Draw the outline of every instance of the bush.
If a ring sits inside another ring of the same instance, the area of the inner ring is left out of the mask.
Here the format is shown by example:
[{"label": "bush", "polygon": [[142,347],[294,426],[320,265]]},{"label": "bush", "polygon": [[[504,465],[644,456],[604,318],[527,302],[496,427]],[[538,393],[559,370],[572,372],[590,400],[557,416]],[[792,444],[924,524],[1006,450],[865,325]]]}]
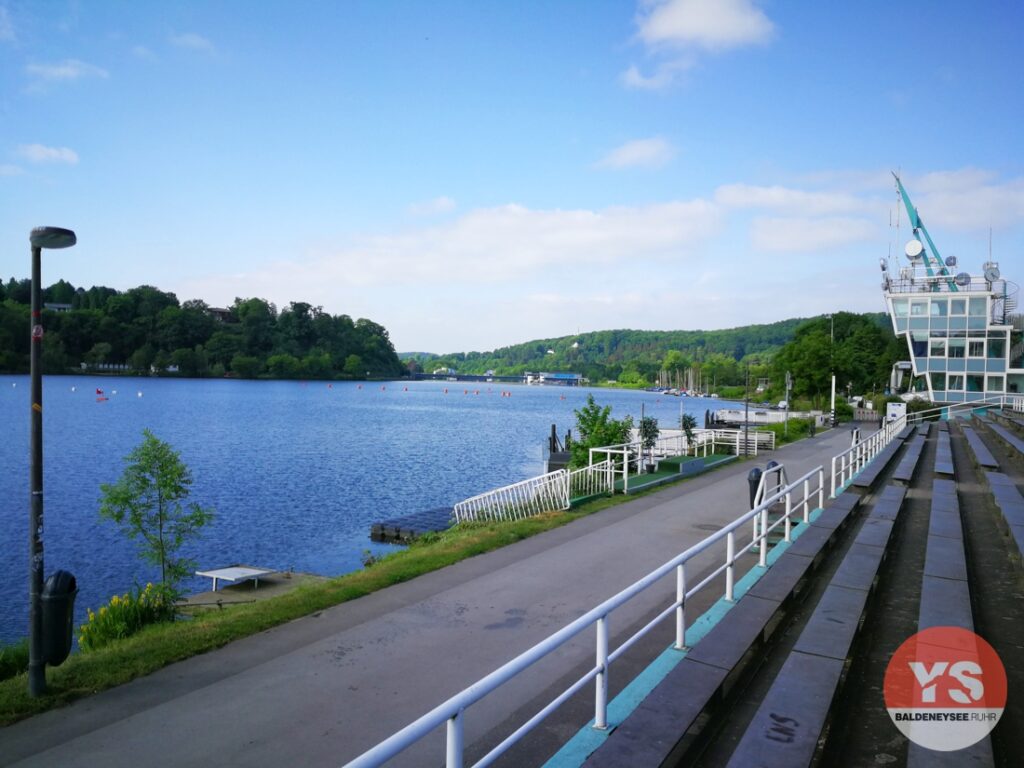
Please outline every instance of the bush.
[{"label": "bush", "polygon": [[790,418],[788,424],[788,436],[786,427],[784,423],[775,423],[763,426],[758,428],[759,431],[770,431],[775,433],[776,437],[776,444],[779,445],[793,441],[805,437],[809,434],[810,428],[814,422],[814,418]]},{"label": "bush", "polygon": [[131,636],[147,625],[172,620],[174,616],[174,600],[170,591],[163,587],[157,587],[150,583],[143,589],[136,588],[133,592],[113,596],[107,605],[100,607],[99,612],[88,611],[88,622],[80,626],[79,645],[83,651],[92,651],[103,647],[111,642]]},{"label": "bush", "polygon": [[16,643],[0,645],[0,681],[15,676],[27,670],[29,658],[29,649],[28,638]]}]

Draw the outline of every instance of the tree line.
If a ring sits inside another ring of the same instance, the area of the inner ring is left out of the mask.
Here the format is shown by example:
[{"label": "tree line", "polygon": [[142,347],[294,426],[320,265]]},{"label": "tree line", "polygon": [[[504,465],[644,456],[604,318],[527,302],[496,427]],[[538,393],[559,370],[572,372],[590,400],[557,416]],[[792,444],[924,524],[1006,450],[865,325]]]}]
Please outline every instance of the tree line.
[{"label": "tree line", "polygon": [[892,364],[908,354],[904,346],[894,335],[886,314],[837,312],[833,315],[710,331],[660,331],[614,330],[537,340],[488,352],[475,352],[440,355],[417,353],[402,355],[410,369],[430,372],[442,367],[473,374],[520,375],[528,371],[579,372],[595,384],[610,381],[627,386],[652,386],[664,379],[674,383],[676,373],[690,372],[689,381],[699,381],[704,392],[747,386],[748,377],[752,389],[765,378],[770,383],[759,399],[782,399],[785,395],[784,383],[787,371],[793,377],[792,397],[813,402],[819,408],[830,397],[832,372],[837,376],[837,393],[881,393],[887,385]]},{"label": "tree line", "polygon": [[573,372],[580,373],[594,383],[613,381],[629,386],[644,386],[656,383],[659,371],[680,371],[698,366],[707,382],[715,381],[721,385],[743,384],[746,365],[763,366],[789,341],[804,319],[791,319],[773,323],[707,331],[646,331],[627,329],[598,331],[557,338],[536,340],[487,352],[473,352],[444,354],[414,353],[401,355],[411,370],[430,373],[440,368],[454,369],[462,373],[484,374],[491,370],[497,375],[521,375],[527,371]]},{"label": "tree line", "polygon": [[[43,303],[56,306],[43,311],[42,367],[45,373],[115,370],[139,373],[175,374],[188,377],[293,378],[345,379],[401,376],[407,369],[398,359],[386,329],[372,320],[329,315],[321,307],[294,301],[282,310],[262,298],[237,298],[230,307],[218,309],[196,299],[180,302],[175,295],[146,284],[123,292],[105,287],[80,288],[62,280],[43,290]],[[29,371],[31,281],[10,279],[6,284],[0,282],[0,372],[21,373]]]}]

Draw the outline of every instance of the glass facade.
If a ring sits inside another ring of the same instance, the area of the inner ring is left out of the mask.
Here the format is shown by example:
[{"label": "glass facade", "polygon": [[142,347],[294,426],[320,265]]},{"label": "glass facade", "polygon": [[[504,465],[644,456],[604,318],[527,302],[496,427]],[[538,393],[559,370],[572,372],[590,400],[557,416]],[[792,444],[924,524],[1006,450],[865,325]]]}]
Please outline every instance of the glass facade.
[{"label": "glass facade", "polygon": [[906,339],[915,375],[925,377],[933,400],[940,402],[956,402],[1015,392],[1024,387],[1024,373],[1011,371],[1008,358],[1011,348],[1010,327],[990,323],[992,296],[972,291],[956,296],[947,292],[934,296],[886,294],[894,331]]}]

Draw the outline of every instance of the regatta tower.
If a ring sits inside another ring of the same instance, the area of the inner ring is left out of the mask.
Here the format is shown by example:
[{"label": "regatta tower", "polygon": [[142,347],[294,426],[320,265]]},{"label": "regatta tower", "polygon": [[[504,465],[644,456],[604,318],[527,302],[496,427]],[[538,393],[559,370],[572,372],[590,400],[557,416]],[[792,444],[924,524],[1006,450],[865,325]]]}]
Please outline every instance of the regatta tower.
[{"label": "regatta tower", "polygon": [[901,182],[896,175],[898,191],[910,219],[914,237],[904,247],[905,260],[893,265],[886,259],[881,260],[883,279],[882,286],[894,332],[906,339],[911,359],[893,368],[893,391],[899,386],[898,373],[913,371],[912,389],[936,403],[969,402],[1024,392],[1024,342],[1022,338],[1022,317],[1017,312],[1018,286],[1002,277],[997,262],[984,262],[980,276],[957,270],[956,256],[941,257]]}]

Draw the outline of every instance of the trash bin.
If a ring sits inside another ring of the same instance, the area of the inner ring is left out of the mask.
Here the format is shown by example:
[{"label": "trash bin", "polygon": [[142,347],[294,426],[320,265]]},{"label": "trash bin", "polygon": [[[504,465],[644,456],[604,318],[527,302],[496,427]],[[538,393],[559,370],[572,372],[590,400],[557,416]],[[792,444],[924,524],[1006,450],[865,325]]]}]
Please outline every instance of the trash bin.
[{"label": "trash bin", "polygon": [[52,666],[59,666],[70,653],[73,634],[73,617],[74,603],[78,590],[75,575],[63,570],[58,570],[49,577],[45,583],[41,594],[42,618],[43,662]]},{"label": "trash bin", "polygon": [[755,498],[762,474],[762,470],[758,466],[749,471],[747,478],[749,490],[750,502],[750,507],[752,510],[755,506]]}]

